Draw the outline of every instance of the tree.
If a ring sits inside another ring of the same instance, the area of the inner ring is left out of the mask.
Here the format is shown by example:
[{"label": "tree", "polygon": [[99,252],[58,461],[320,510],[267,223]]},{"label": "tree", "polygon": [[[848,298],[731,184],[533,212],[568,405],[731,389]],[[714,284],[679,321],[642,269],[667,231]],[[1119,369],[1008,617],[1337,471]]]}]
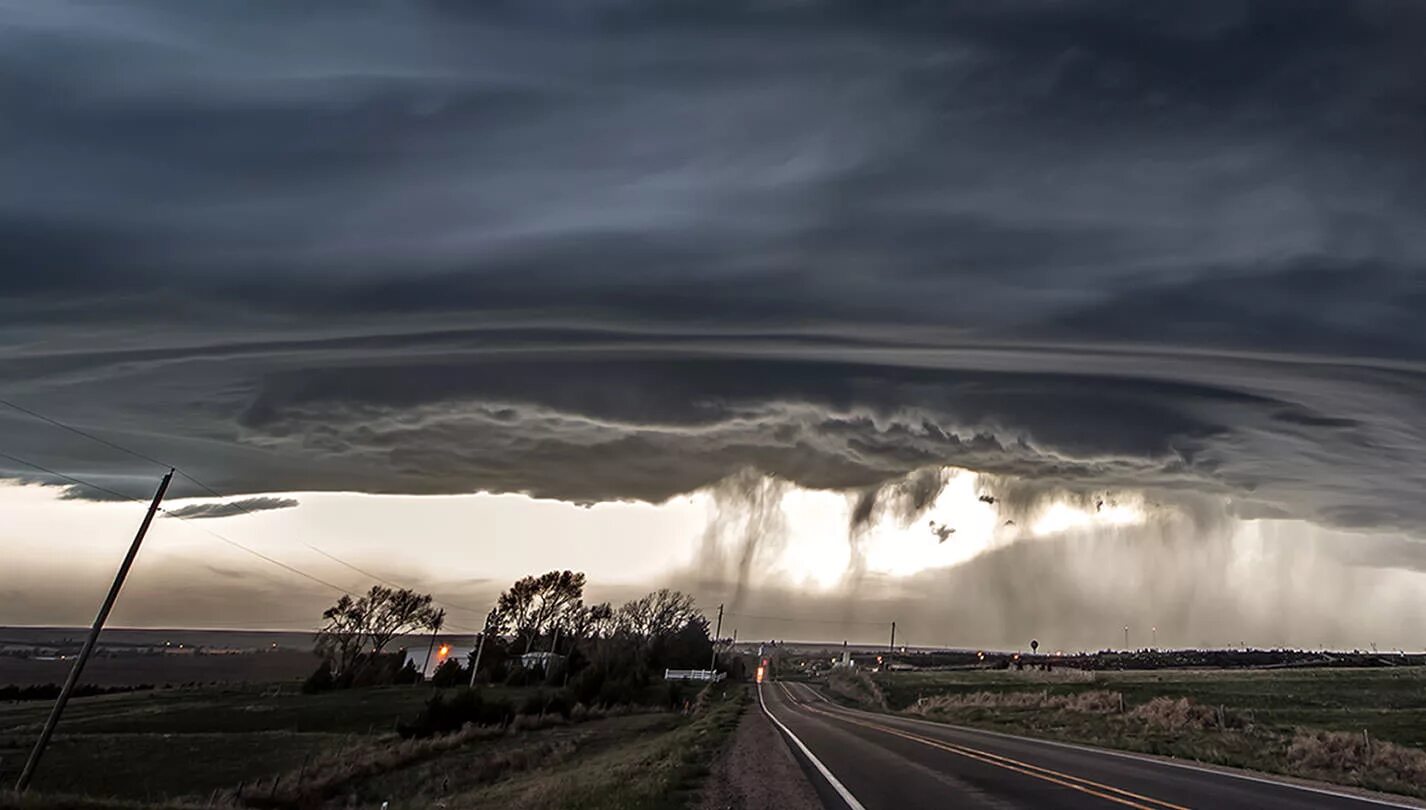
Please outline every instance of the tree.
[{"label": "tree", "polygon": [[501,632],[508,632],[523,640],[526,653],[532,650],[536,639],[559,624],[567,612],[580,603],[585,582],[585,574],[566,570],[549,572],[538,577],[530,576],[517,581],[509,590],[501,594],[497,603],[497,626]]},{"label": "tree", "polygon": [[620,610],[618,616],[619,628],[645,643],[669,637],[679,632],[691,621],[703,618],[696,608],[692,597],[682,592],[664,588],[627,603]]},{"label": "tree", "polygon": [[335,673],[340,674],[349,671],[359,658],[365,641],[366,607],[365,600],[355,600],[345,595],[323,613],[324,625],[318,632],[315,646],[318,654],[322,656]]},{"label": "tree", "polygon": [[431,629],[444,618],[444,612],[433,608],[430,594],[419,594],[408,589],[393,589],[377,585],[357,600],[345,595],[323,613],[324,626],[318,631],[316,649],[330,664],[338,677],[350,674],[366,656],[379,656],[393,638],[420,630]]},{"label": "tree", "polygon": [[608,602],[591,605],[585,605],[581,602],[571,607],[568,613],[565,625],[571,639],[576,642],[587,639],[604,637],[612,633],[616,628],[614,610]]},{"label": "tree", "polygon": [[634,659],[647,670],[655,672],[667,666],[701,666],[713,655],[707,620],[697,609],[693,599],[689,594],[664,588],[625,604],[618,612],[617,619],[619,634],[632,648]]}]

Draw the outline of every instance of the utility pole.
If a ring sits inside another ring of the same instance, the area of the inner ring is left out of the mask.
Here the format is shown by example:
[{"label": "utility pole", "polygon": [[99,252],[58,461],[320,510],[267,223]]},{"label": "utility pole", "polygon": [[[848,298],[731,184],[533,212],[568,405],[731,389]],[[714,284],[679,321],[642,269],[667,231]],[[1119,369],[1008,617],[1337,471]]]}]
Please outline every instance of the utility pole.
[{"label": "utility pole", "polygon": [[724,609],[724,605],[720,602],[718,613],[715,632],[713,640],[713,649],[710,664],[710,671],[716,670],[716,663],[717,647],[721,630],[721,624],[723,617]]},{"label": "utility pole", "polygon": [[[440,628],[438,625],[433,630],[432,636],[428,645],[428,649],[421,672],[423,681],[429,678],[428,672],[430,660]],[[421,681],[416,682],[419,685]]]},{"label": "utility pole", "polygon": [[1129,627],[1127,624],[1123,627],[1124,635],[1124,647],[1125,651],[1129,651]]},{"label": "utility pole", "polygon": [[475,687],[478,670],[481,657],[486,638],[493,623],[497,615],[496,609],[493,609],[487,616],[481,633],[479,639],[474,659],[472,663],[470,680],[469,685],[471,689]]},{"label": "utility pole", "polygon": [[895,652],[896,621],[892,621],[891,623],[889,651]]},{"label": "utility pole", "polygon": [[84,667],[92,653],[105,623],[175,471],[171,469],[162,479],[137,533],[95,618],[88,636],[15,786],[16,792],[24,792],[31,781],[65,707],[78,683]]}]

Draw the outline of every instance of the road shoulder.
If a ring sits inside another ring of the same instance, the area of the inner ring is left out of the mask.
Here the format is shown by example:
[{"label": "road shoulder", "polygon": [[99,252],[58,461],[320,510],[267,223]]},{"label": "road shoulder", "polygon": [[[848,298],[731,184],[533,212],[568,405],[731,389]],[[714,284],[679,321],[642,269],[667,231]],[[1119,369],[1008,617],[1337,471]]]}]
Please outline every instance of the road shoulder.
[{"label": "road shoulder", "polygon": [[780,810],[821,810],[824,806],[785,741],[754,699],[749,702],[729,743],[715,761],[696,808],[700,810],[751,810],[774,807]]}]

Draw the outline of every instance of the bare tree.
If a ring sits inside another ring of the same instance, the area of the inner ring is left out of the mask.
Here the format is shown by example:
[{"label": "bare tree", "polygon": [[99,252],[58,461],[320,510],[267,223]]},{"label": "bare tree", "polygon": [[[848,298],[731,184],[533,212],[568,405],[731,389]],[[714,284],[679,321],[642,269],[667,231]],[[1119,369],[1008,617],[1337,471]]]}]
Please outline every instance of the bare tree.
[{"label": "bare tree", "polygon": [[553,628],[565,618],[565,614],[579,605],[585,582],[585,574],[566,570],[549,572],[538,577],[526,577],[514,583],[508,591],[502,593],[497,603],[498,624],[501,631],[512,633],[525,641],[525,651],[529,652],[540,635]]},{"label": "bare tree", "polygon": [[395,637],[420,630],[436,628],[444,619],[444,611],[433,608],[431,595],[417,593],[408,589],[393,589],[377,585],[360,598],[342,597],[323,613],[324,625],[318,632],[316,645],[318,652],[326,658],[337,674],[347,672],[360,661],[363,654],[379,655]]},{"label": "bare tree", "polygon": [[354,600],[349,596],[345,595],[323,613],[324,625],[318,632],[315,646],[316,650],[328,663],[335,674],[348,671],[359,659],[365,640],[365,600]]},{"label": "bare tree", "polygon": [[664,588],[625,604],[619,611],[617,619],[620,629],[645,642],[669,637],[679,632],[690,622],[702,618],[691,596],[685,593]]},{"label": "bare tree", "polygon": [[576,604],[568,612],[566,626],[571,638],[578,640],[605,637],[615,630],[614,611],[611,605],[606,602],[592,605]]}]

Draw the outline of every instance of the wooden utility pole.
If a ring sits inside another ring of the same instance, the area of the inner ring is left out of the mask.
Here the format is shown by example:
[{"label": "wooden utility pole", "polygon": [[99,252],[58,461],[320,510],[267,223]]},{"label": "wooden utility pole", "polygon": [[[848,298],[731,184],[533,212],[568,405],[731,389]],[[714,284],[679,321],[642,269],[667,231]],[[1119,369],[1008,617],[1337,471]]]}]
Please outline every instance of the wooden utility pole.
[{"label": "wooden utility pole", "polygon": [[472,664],[469,685],[470,689],[475,687],[479,664],[485,642],[486,632],[482,630],[478,643]]},{"label": "wooden utility pole", "polygon": [[67,703],[77,685],[83,669],[92,653],[105,623],[173,476],[175,472],[171,469],[162,479],[138,531],[95,618],[89,634],[70,672],[15,786],[16,792],[24,792],[30,783]]},{"label": "wooden utility pole", "polygon": [[471,674],[469,683],[470,689],[475,687],[480,660],[488,633],[497,616],[497,611],[493,609],[487,616],[479,639],[471,669]]},{"label": "wooden utility pole", "polygon": [[889,650],[893,652],[895,651],[896,621],[892,621],[890,631],[890,641]]},{"label": "wooden utility pole", "polygon": [[421,672],[422,680],[417,682],[418,687],[424,681],[429,678],[428,672],[430,660],[437,638],[437,636],[441,629],[439,625],[435,625],[433,630]]},{"label": "wooden utility pole", "polygon": [[724,609],[724,605],[720,603],[718,610],[717,622],[713,640],[713,649],[710,664],[710,671],[716,670],[716,663],[717,647],[721,630],[721,624],[723,617]]}]

